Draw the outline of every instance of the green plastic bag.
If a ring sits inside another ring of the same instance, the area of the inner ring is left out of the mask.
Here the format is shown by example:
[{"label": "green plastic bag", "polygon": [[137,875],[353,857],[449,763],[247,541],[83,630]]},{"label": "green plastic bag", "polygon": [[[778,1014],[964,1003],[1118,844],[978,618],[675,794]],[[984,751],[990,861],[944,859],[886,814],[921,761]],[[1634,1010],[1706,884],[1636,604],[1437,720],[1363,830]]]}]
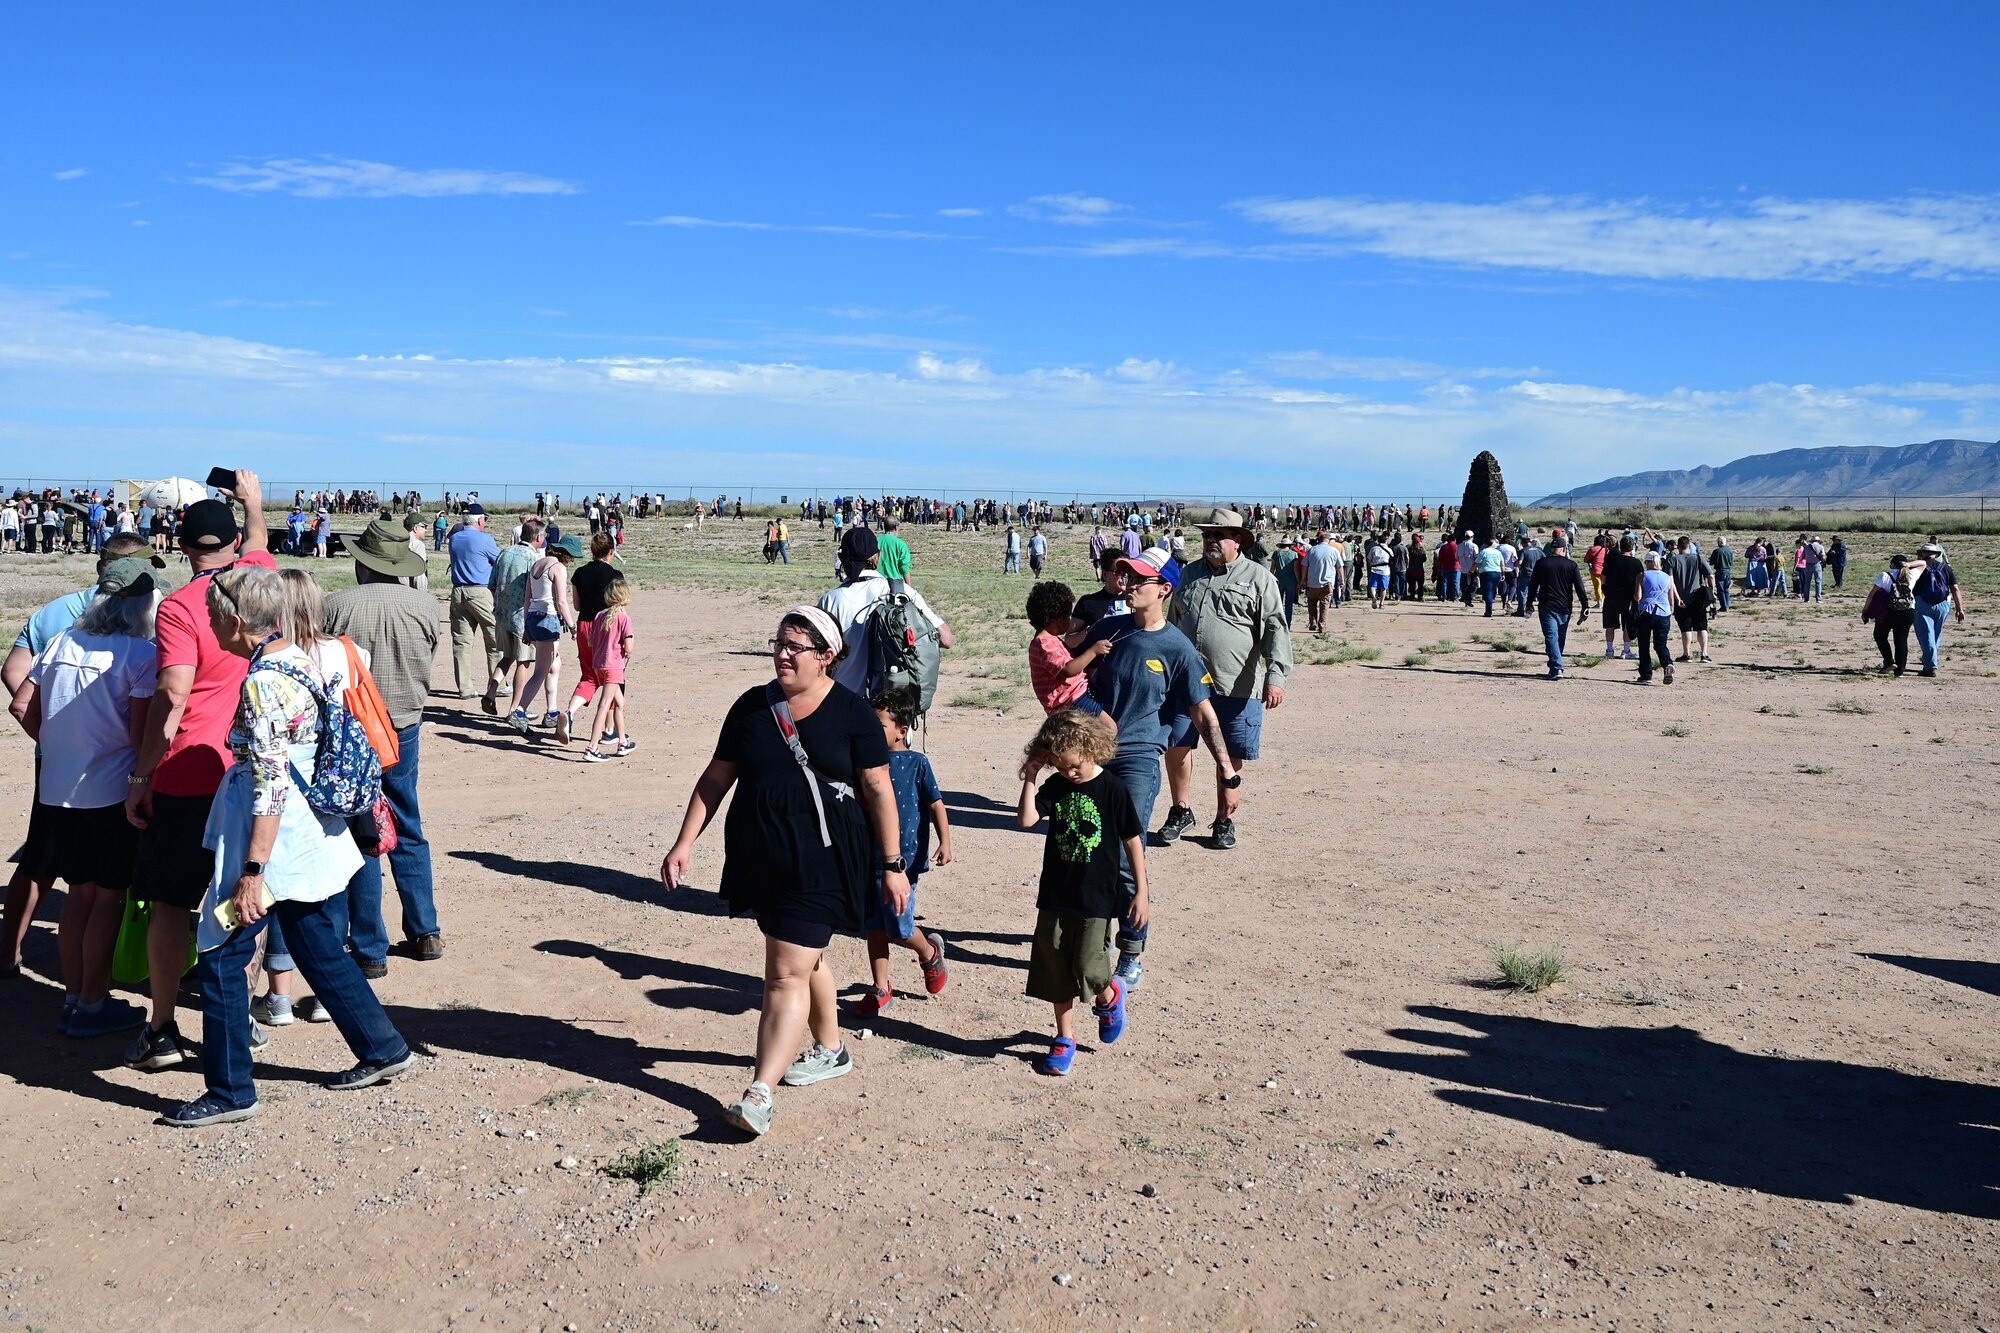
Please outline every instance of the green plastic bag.
[{"label": "green plastic bag", "polygon": [[[120,927],[114,946],[112,964],[112,979],[120,984],[135,985],[149,978],[148,936],[153,904],[127,893]],[[195,967],[198,955],[192,931],[183,976]]]}]

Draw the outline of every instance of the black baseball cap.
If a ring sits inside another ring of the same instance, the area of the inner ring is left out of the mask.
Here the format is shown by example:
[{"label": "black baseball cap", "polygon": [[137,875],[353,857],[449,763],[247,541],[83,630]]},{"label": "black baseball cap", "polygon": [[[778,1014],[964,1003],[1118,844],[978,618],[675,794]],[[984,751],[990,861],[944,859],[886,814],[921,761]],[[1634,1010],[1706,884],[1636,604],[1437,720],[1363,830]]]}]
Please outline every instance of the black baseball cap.
[{"label": "black baseball cap", "polygon": [[216,550],[227,546],[237,539],[239,531],[232,509],[228,503],[214,499],[204,499],[187,506],[178,538],[183,545],[203,550]]},{"label": "black baseball cap", "polygon": [[870,527],[857,525],[849,528],[842,536],[840,547],[841,560],[851,564],[860,564],[879,553],[879,541]]}]

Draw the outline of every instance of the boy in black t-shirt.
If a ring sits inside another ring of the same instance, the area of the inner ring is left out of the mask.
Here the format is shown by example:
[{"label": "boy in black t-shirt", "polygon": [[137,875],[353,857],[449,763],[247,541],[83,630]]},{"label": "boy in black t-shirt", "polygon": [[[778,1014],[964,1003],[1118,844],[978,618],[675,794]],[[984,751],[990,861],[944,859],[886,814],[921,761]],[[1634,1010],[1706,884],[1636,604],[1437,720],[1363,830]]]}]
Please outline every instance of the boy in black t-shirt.
[{"label": "boy in black t-shirt", "polygon": [[[1045,848],[1026,994],[1054,1005],[1057,1035],[1048,1054],[1036,1061],[1037,1072],[1055,1077],[1068,1074],[1076,1051],[1071,1014],[1078,996],[1090,997],[1099,1023],[1099,1040],[1107,1045],[1118,1040],[1126,1026],[1124,987],[1113,971],[1112,950],[1118,917],[1139,930],[1149,918],[1141,822],[1124,783],[1102,767],[1116,752],[1116,739],[1094,715],[1068,708],[1047,718],[1027,748],[1017,813],[1022,829],[1031,829],[1046,815],[1051,821]],[[1120,848],[1130,864],[1136,889],[1128,902],[1120,885]],[[1038,791],[1036,779],[1043,767],[1055,773]]]}]

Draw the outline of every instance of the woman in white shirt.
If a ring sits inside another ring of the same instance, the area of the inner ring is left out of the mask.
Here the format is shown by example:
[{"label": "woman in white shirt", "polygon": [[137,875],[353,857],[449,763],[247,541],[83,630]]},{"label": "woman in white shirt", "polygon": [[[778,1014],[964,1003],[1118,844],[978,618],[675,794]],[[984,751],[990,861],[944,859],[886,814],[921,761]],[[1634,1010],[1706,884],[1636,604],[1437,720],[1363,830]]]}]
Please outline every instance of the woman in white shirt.
[{"label": "woman in white shirt", "polygon": [[508,722],[517,730],[527,735],[535,721],[530,709],[539,691],[544,694],[547,709],[541,723],[556,727],[558,743],[568,744],[569,715],[560,709],[560,659],[557,649],[564,630],[575,632],[577,620],[570,593],[567,569],[570,562],[582,556],[582,542],[574,534],[562,537],[528,570],[523,639],[534,646],[535,665],[517,700]]},{"label": "woman in white shirt", "polygon": [[154,635],[155,585],[149,560],[131,556],[111,562],[100,574],[97,597],[75,622],[47,644],[12,701],[9,710],[41,748],[36,801],[41,808],[21,857],[22,868],[44,883],[61,877],[70,887],[57,929],[65,990],[58,1030],[77,1040],[137,1027],[146,1011],[109,995],[112,954],[137,858],[138,832],[124,817],[124,801],[156,676]]}]

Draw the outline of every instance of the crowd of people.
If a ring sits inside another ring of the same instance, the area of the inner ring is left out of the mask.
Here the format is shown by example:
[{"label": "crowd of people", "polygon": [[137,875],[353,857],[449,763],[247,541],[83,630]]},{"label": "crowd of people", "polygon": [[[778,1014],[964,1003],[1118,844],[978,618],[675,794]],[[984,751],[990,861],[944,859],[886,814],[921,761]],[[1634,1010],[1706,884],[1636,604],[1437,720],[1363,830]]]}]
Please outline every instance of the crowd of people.
[{"label": "crowd of people", "polygon": [[[1456,514],[1389,505],[1214,509],[1198,519],[1176,504],[1082,506],[848,498],[798,514],[837,527],[837,585],[780,615],[770,641],[771,675],[730,707],[660,872],[668,891],[686,880],[698,840],[729,795],[720,890],[732,914],[754,918],[763,939],[764,994],[751,1082],[726,1116],[753,1135],[771,1128],[776,1092],[850,1073],[832,956],[835,935],[863,936],[869,976],[847,1013],[870,1020],[897,1004],[894,958],[906,952],[930,995],[950,984],[947,931],[916,922],[919,879],[955,858],[936,757],[911,748],[955,631],[913,585],[905,522],[1002,529],[1004,573],[1030,569],[1028,675],[1045,717],[1023,746],[1016,822],[1046,830],[1025,994],[1052,1007],[1052,1038],[1034,1068],[1060,1078],[1079,1056],[1075,1005],[1088,1003],[1100,1045],[1125,1033],[1153,934],[1160,857],[1206,823],[1209,848],[1230,851],[1267,716],[1284,706],[1298,600],[1317,636],[1353,601],[1377,610],[1403,600],[1538,620],[1552,679],[1563,679],[1569,629],[1599,608],[1607,657],[1636,658],[1640,684],[1709,659],[1709,623],[1730,605],[1740,559],[1725,537],[1705,551],[1690,535],[1599,531],[1580,552],[1576,525],[1476,535]],[[401,955],[425,963],[445,956],[419,785],[424,706],[446,626],[457,695],[539,746],[583,743],[583,761],[605,763],[634,751],[624,696],[638,636],[620,553],[627,516],[657,512],[656,497],[585,496],[582,533],[563,533],[553,492],[497,535],[477,497],[450,495],[433,515],[412,492],[375,506],[365,531],[342,538],[356,586],[327,595],[306,567],[276,568],[258,477],[244,471],[224,493],[162,516],[190,577],[170,591],[152,532],[116,500],[20,497],[78,517],[96,580],[30,616],[3,669],[11,714],[36,742],[35,802],[6,900],[6,963],[14,970],[38,903],[59,880],[68,887],[57,931],[64,992],[56,1026],[77,1041],[131,1031],[126,1063],[159,1072],[195,1059],[176,1014],[190,970],[200,993],[204,1090],[163,1117],[177,1127],[225,1123],[260,1113],[252,1064],[274,1029],[299,1020],[335,1022],[356,1059],[329,1086],[365,1088],[407,1070],[412,1050],[373,994],[394,952],[383,903],[385,858],[400,902]],[[1921,675],[1934,675],[1946,620],[1965,618],[1965,596],[1939,543],[1891,559],[1865,602],[1886,673],[1903,674],[1914,629]],[[1802,533],[1790,552],[1762,537],[1742,552],[1742,595],[1818,597],[1844,583],[1847,547]],[[297,495],[280,550],[326,556],[326,520],[357,493]],[[1050,578],[1050,527],[1083,524],[1096,585],[1080,594]],[[766,558],[790,562],[791,519],[767,518]],[[422,585],[433,549],[450,572],[445,607]],[[117,999],[113,980],[148,982],[149,1006]]]}]

